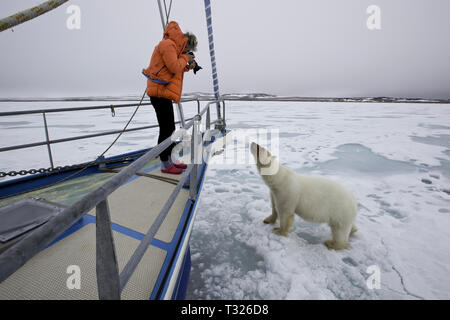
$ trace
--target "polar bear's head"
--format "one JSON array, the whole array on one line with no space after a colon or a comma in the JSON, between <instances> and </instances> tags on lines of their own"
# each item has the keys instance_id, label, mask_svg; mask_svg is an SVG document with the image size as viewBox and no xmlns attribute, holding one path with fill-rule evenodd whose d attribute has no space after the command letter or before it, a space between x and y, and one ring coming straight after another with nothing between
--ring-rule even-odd
<instances>
[{"instance_id":1,"label":"polar bear's head","mask_svg":"<svg viewBox=\"0 0 450 320\"><path fill-rule=\"evenodd\" d=\"M262 147L256 143L252 142L250 148L252 154L255 159L258 171L263 175L271 175L275 174L278 170L278 163L268 150Z\"/></svg>"},{"instance_id":2,"label":"polar bear's head","mask_svg":"<svg viewBox=\"0 0 450 320\"><path fill-rule=\"evenodd\" d=\"M252 142L250 148L250 150L255 159L256 163L258 167L270 166L271 160L272 160L272 156L268 150L260 146L259 144Z\"/></svg>"}]
</instances>

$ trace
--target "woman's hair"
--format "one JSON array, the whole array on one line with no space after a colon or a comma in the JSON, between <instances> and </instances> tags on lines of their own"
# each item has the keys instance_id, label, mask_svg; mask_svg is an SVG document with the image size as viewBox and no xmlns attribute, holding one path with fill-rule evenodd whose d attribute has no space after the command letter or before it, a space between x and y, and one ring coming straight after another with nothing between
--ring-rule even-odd
<instances>
[{"instance_id":1,"label":"woman's hair","mask_svg":"<svg viewBox=\"0 0 450 320\"><path fill-rule=\"evenodd\" d=\"M188 39L186 46L186 50L189 52L190 51L197 51L197 46L198 42L197 41L197 37L193 34L189 32L185 32L187 33L184 33L184 37L185 35Z\"/></svg>"}]
</instances>

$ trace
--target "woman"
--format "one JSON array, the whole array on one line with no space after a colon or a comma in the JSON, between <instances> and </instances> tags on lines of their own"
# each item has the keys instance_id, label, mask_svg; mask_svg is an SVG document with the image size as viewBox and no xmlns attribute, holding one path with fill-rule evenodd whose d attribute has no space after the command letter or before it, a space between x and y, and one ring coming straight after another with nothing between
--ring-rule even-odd
<instances>
[{"instance_id":1,"label":"woman","mask_svg":"<svg viewBox=\"0 0 450 320\"><path fill-rule=\"evenodd\" d=\"M197 47L197 40L194 34L188 33L183 34L177 22L171 21L167 26L164 32L164 38L155 48L152 55L149 67L143 70L143 74L147 77L147 93L156 112L157 117L160 129L158 143L160 143L172 135L175 129L173 106L172 101L179 103L181 98L184 73L194 68L196 65L193 54L188 54L188 52L196 51ZM161 166L162 173L179 174L188 166L182 163L173 163L171 160L171 152L175 144L173 142L167 149L160 154Z\"/></svg>"}]
</instances>

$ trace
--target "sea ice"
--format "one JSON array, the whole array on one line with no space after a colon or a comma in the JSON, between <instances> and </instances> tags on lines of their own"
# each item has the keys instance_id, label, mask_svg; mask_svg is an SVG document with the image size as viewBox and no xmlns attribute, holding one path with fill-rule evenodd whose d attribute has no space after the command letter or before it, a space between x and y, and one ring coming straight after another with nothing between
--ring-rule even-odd
<instances>
[{"instance_id":1,"label":"sea ice","mask_svg":"<svg viewBox=\"0 0 450 320\"><path fill-rule=\"evenodd\" d=\"M211 161L191 239L192 268L187 297L193 299L450 299L450 233L450 196L447 191L450 177L449 105L404 104L229 102L227 106L227 123L232 130L266 128L280 129L279 155L281 163L302 174L326 176L337 181L353 191L357 195L359 206L356 223L359 230L350 240L350 249L341 251L329 251L322 243L330 237L329 226L308 223L298 217L288 238L276 237L262 221L271 211L269 192L252 164L223 165L216 161ZM370 275L367 271L369 266L377 266L380 271L380 289L369 289L366 283Z\"/></svg>"}]
</instances>

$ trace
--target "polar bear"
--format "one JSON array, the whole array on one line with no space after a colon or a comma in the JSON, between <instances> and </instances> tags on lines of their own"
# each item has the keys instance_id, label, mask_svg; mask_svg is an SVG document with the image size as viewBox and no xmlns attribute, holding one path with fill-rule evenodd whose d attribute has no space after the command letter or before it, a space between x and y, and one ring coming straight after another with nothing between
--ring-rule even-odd
<instances>
[{"instance_id":1,"label":"polar bear","mask_svg":"<svg viewBox=\"0 0 450 320\"><path fill-rule=\"evenodd\" d=\"M274 233L283 236L287 236L294 221L294 212L306 221L318 223L328 223L332 233L332 240L325 241L325 245L330 249L341 250L349 247L348 237L357 230L354 224L357 212L357 201L354 195L336 182L323 178L302 176L278 163L277 159L264 148L253 142L250 150L255 159L258 171L261 175L265 183L269 187L272 206L272 214L263 221L268 224L274 224L279 217L281 227L272 229Z\"/></svg>"}]
</instances>

